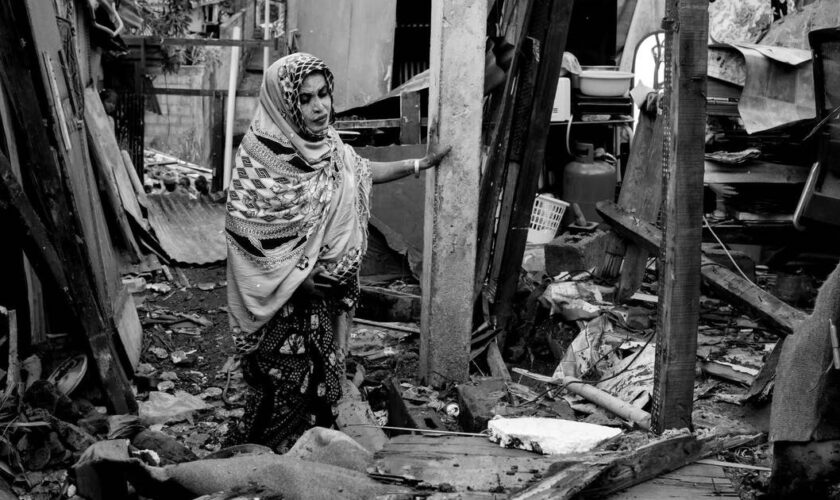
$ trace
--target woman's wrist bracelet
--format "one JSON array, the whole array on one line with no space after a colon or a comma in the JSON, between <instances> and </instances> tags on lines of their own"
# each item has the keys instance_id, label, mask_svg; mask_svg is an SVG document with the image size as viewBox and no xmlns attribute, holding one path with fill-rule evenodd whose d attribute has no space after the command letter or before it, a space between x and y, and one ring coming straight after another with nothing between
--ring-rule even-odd
<instances>
[{"instance_id":1,"label":"woman's wrist bracelet","mask_svg":"<svg viewBox=\"0 0 840 500\"><path fill-rule=\"evenodd\" d=\"M413 166L414 174L415 178L419 178L420 168L420 159L414 159L413 162Z\"/></svg>"}]
</instances>

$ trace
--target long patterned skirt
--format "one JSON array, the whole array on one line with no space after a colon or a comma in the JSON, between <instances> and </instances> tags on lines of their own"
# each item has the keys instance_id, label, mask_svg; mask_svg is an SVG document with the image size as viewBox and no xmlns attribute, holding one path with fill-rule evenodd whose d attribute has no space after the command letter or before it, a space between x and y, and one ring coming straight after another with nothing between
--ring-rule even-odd
<instances>
[{"instance_id":1,"label":"long patterned skirt","mask_svg":"<svg viewBox=\"0 0 840 500\"><path fill-rule=\"evenodd\" d=\"M248 337L257 341L257 346L241 358L244 379L249 386L243 418L229 431L224 444L230 446L247 442L269 446L279 453L283 453L293 446L302 433L314 426L330 427L334 422L333 408L341 396L341 379L344 374L344 355L339 351L335 319L346 311L346 304L353 303L358 296L358 285L350 287L356 297L344 297L340 302L334 299L314 298L290 302L259 330Z\"/></svg>"}]
</instances>

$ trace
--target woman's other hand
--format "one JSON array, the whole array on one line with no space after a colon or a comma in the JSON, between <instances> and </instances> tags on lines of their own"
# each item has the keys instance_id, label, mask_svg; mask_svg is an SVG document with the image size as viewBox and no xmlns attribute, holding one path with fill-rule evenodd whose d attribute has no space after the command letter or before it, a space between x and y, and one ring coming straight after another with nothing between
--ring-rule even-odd
<instances>
[{"instance_id":1,"label":"woman's other hand","mask_svg":"<svg viewBox=\"0 0 840 500\"><path fill-rule=\"evenodd\" d=\"M338 282L323 266L316 266L299 287L298 292L308 297L323 297L329 294Z\"/></svg>"},{"instance_id":2,"label":"woman's other hand","mask_svg":"<svg viewBox=\"0 0 840 500\"><path fill-rule=\"evenodd\" d=\"M427 150L427 154L420 160L420 166L422 170L438 166L444 158L448 155L451 150L451 146L441 147L441 145L437 143L430 143Z\"/></svg>"}]
</instances>

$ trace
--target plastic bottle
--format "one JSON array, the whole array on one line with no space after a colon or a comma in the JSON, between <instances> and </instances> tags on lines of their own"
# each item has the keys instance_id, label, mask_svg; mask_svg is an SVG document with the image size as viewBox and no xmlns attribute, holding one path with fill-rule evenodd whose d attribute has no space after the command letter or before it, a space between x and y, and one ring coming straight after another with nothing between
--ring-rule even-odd
<instances>
[{"instance_id":1,"label":"plastic bottle","mask_svg":"<svg viewBox=\"0 0 840 500\"><path fill-rule=\"evenodd\" d=\"M594 159L593 145L586 143L576 143L574 149L575 159L564 166L563 173L562 199L570 204L577 203L588 221L600 221L595 208L596 202L604 200L614 200L615 196L616 178L615 167L607 162Z\"/></svg>"}]
</instances>

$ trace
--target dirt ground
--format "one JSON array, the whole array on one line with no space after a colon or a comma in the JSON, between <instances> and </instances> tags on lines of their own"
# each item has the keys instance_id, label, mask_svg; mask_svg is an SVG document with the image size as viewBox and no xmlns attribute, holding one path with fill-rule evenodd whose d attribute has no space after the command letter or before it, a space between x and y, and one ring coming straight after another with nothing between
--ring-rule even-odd
<instances>
[{"instance_id":1,"label":"dirt ground","mask_svg":"<svg viewBox=\"0 0 840 500\"><path fill-rule=\"evenodd\" d=\"M175 437L200 457L221 449L221 441L227 431L243 413L245 384L236 376L228 377L225 366L234 349L228 325L226 302L227 289L224 264L207 267L170 268L173 279L169 281L162 272L147 278L147 283L163 285L157 292L154 285L135 297L145 333L144 346L139 373L147 372L139 386L138 398L143 401L150 391L158 390L172 394L180 390L199 397L212 407L210 411L202 411L191 421L159 425L152 427ZM392 376L406 387L417 384L418 339L411 335L388 336L375 328L356 325L351 335L355 342L355 352L352 341L348 372L352 375L357 364L364 366L362 391L367 393L376 415L382 415L386 402L378 397L377 384ZM725 403L700 395L695 403L695 423L700 428L712 428L716 426L743 426L745 430L768 431L769 407L755 408ZM543 321L537 323L531 344L513 365L549 375L556 365L555 352L558 348L543 340L554 336L563 343L570 341L573 332L556 332L556 322L543 315ZM742 498L754 498L766 485L767 473L739 472L733 475L733 481L739 488ZM734 450L717 458L755 465L769 465L769 452L766 446ZM189 328L172 327L171 317L196 314L205 326ZM706 393L730 392L736 388L718 380L707 379L699 383ZM450 389L441 391L435 396L445 404L458 400L455 391ZM456 420L440 410L441 419L449 430L460 430ZM186 361L174 362L174 357L185 355ZM378 349L387 355L370 354ZM506 354L517 353L515 347ZM229 405L222 400L223 391ZM475 372L482 370L477 364Z\"/></svg>"},{"instance_id":2,"label":"dirt ground","mask_svg":"<svg viewBox=\"0 0 840 500\"><path fill-rule=\"evenodd\" d=\"M199 413L200 417L191 422L158 425L153 427L177 438L200 457L219 450L224 435L243 413L245 386L238 372L229 377L226 364L235 351L228 323L226 278L224 264L205 267L168 268L174 280L169 281L163 272L147 277L147 290L134 296L145 335L140 364L137 371L143 376L138 384L138 399L142 402L151 390L174 394L181 391L197 396L213 407L212 411ZM419 339L407 334L395 334L362 325L354 325L351 335L351 352L347 370L353 376L357 365L362 365L364 378L363 391L369 389L369 399L374 411L381 415L387 401L377 397L376 387L386 378L393 377L400 383L416 384ZM176 327L171 325L173 317L197 316L204 326ZM370 349L383 351L372 355ZM362 356L352 355L361 352Z\"/></svg>"}]
</instances>

